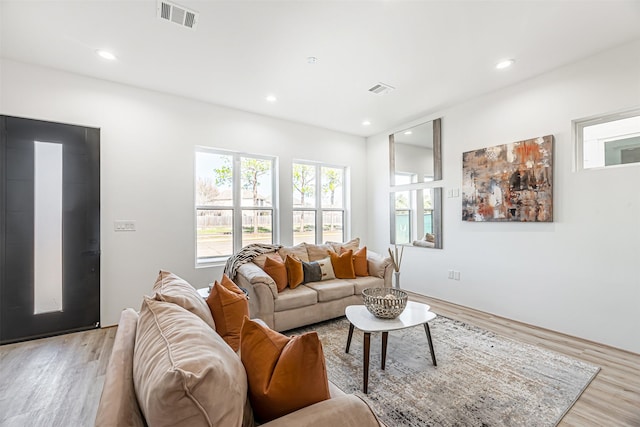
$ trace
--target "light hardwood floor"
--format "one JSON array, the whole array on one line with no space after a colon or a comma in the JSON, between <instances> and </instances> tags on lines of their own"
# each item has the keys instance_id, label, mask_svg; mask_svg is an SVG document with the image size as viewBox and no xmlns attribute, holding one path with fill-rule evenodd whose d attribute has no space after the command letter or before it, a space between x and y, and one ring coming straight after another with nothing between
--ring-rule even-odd
<instances>
[{"instance_id":1,"label":"light hardwood floor","mask_svg":"<svg viewBox=\"0 0 640 427\"><path fill-rule=\"evenodd\" d=\"M93 426L106 368L117 328L107 328L43 339L0 347L0 426ZM640 355L635 354L502 318L435 299L412 294L410 299L429 304L435 313L471 324L517 340L540 346L599 366L601 370L559 425L563 427L574 426L640 426Z\"/></svg>"},{"instance_id":2,"label":"light hardwood floor","mask_svg":"<svg viewBox=\"0 0 640 427\"><path fill-rule=\"evenodd\" d=\"M560 423L560 427L575 427L598 426L607 427L640 426L640 355L514 321L439 300L411 293L410 299L428 304L436 314L465 322L513 339L531 344L575 358L598 366L602 369Z\"/></svg>"}]
</instances>

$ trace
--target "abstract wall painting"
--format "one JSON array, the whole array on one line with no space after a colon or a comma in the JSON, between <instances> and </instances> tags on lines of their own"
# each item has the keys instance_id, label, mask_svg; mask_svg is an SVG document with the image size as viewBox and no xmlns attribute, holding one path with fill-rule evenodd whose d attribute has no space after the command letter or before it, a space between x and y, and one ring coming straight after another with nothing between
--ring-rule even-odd
<instances>
[{"instance_id":1,"label":"abstract wall painting","mask_svg":"<svg viewBox=\"0 0 640 427\"><path fill-rule=\"evenodd\" d=\"M463 221L480 222L553 222L553 194L552 190L553 164L553 134L542 137L477 150L463 153L463 184L462 217Z\"/></svg>"}]
</instances>

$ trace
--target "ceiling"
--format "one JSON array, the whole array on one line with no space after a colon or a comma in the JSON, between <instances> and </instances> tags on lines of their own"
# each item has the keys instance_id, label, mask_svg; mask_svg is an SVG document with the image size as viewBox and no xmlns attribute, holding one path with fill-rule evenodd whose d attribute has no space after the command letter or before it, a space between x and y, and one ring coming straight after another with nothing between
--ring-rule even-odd
<instances>
[{"instance_id":1,"label":"ceiling","mask_svg":"<svg viewBox=\"0 0 640 427\"><path fill-rule=\"evenodd\" d=\"M391 1L209 1L179 0L175 3L200 13L195 31L156 18L156 0L108 1L19 1L1 0L0 55L5 58L40 65L330 129L361 136L382 132L481 94L519 82L615 46L640 39L640 1L519 1ZM387 95L373 95L367 90L380 81L397 88ZM100 48L111 50L119 59L110 63L94 54ZM502 58L515 58L514 67L496 71L495 64ZM279 99L273 104L264 100L271 93ZM315 64L306 63L309 55L319 58Z\"/></svg>"}]
</instances>

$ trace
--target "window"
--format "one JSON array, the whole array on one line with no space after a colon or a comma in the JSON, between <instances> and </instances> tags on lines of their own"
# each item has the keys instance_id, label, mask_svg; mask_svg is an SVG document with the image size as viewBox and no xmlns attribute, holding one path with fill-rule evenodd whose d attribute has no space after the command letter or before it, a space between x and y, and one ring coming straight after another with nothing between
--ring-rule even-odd
<instances>
[{"instance_id":1,"label":"window","mask_svg":"<svg viewBox=\"0 0 640 427\"><path fill-rule=\"evenodd\" d=\"M275 218L274 200L276 176L275 171L275 159L270 157L243 154L225 151L202 148L197 148L196 153L195 201L196 207L196 264L204 264L219 260L236 252L242 247L251 243L273 243Z\"/></svg>"},{"instance_id":2,"label":"window","mask_svg":"<svg viewBox=\"0 0 640 427\"><path fill-rule=\"evenodd\" d=\"M640 110L635 109L621 113L574 121L578 163L580 169L588 169L635 163L640 163Z\"/></svg>"},{"instance_id":3,"label":"window","mask_svg":"<svg viewBox=\"0 0 640 427\"><path fill-rule=\"evenodd\" d=\"M312 243L319 243L325 241L343 241L345 225L345 168L304 162L293 163L292 173L293 201L293 243L298 244L303 242Z\"/></svg>"}]
</instances>

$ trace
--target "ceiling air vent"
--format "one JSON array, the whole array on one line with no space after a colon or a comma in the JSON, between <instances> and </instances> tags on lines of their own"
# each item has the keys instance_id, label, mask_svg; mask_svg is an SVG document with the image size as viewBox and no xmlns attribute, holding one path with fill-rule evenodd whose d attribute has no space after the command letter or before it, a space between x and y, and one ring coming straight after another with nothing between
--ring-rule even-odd
<instances>
[{"instance_id":1,"label":"ceiling air vent","mask_svg":"<svg viewBox=\"0 0 640 427\"><path fill-rule=\"evenodd\" d=\"M395 88L387 84L380 82L368 89L368 91L374 94L379 95L383 95L388 93L395 89Z\"/></svg>"},{"instance_id":2,"label":"ceiling air vent","mask_svg":"<svg viewBox=\"0 0 640 427\"><path fill-rule=\"evenodd\" d=\"M198 21L198 13L171 2L160 0L157 7L157 16L161 19L172 22L181 26L186 27L191 29L195 29Z\"/></svg>"}]
</instances>

